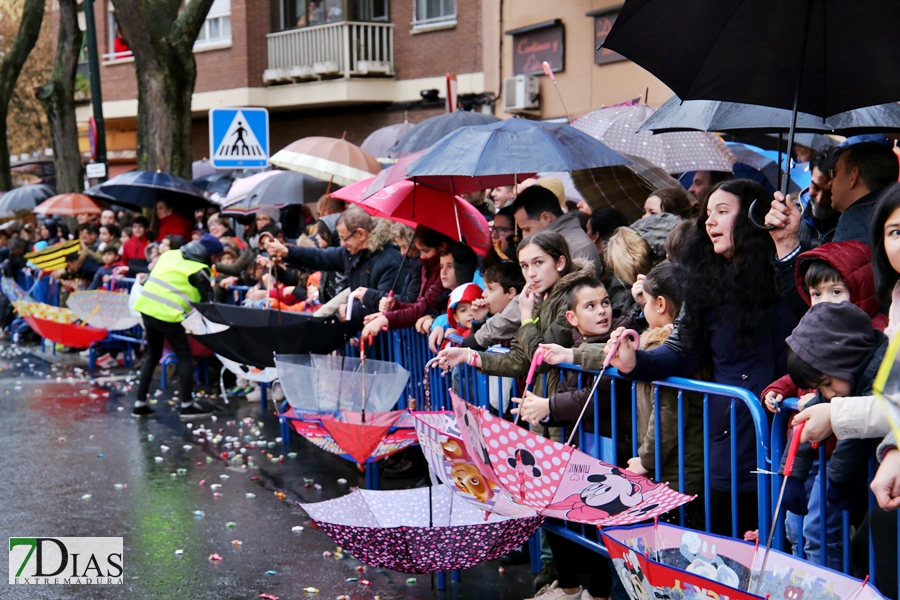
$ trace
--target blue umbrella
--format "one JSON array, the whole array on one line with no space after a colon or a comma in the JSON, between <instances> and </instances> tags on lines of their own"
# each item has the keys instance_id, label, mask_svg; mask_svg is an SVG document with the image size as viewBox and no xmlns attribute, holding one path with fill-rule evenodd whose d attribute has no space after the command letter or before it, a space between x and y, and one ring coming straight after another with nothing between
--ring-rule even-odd
<instances>
[{"instance_id":1,"label":"blue umbrella","mask_svg":"<svg viewBox=\"0 0 900 600\"><path fill-rule=\"evenodd\" d=\"M457 111L429 118L419 123L403 135L388 151L388 158L399 158L428 148L452 132L462 127L483 125L500 121L495 116L473 111Z\"/></svg>"},{"instance_id":2,"label":"blue umbrella","mask_svg":"<svg viewBox=\"0 0 900 600\"><path fill-rule=\"evenodd\" d=\"M750 179L756 181L762 185L770 192L774 193L778 188L779 183L778 179L779 171L777 162L779 158L779 152L767 150L748 144L733 142L725 142L738 161L733 168L736 178ZM790 193L797 193L803 186L803 173L799 165L795 165L791 172L791 182ZM806 184L808 185L809 176L807 171ZM786 157L781 155L782 160Z\"/></svg>"},{"instance_id":3,"label":"blue umbrella","mask_svg":"<svg viewBox=\"0 0 900 600\"><path fill-rule=\"evenodd\" d=\"M234 170L223 170L205 174L192 180L191 184L211 194L217 193L224 197L228 192L233 182L238 177L238 172Z\"/></svg>"},{"instance_id":4,"label":"blue umbrella","mask_svg":"<svg viewBox=\"0 0 900 600\"><path fill-rule=\"evenodd\" d=\"M152 209L157 201L165 200L176 210L185 211L216 206L204 196L203 191L181 178L168 173L149 171L131 171L119 175L97 186L99 191L113 198L115 203L139 210L144 209Z\"/></svg>"},{"instance_id":5,"label":"blue umbrella","mask_svg":"<svg viewBox=\"0 0 900 600\"><path fill-rule=\"evenodd\" d=\"M567 124L513 119L480 126L462 128L451 133L435 144L408 168L407 176L428 185L446 189L449 185L457 194L482 189L479 178L508 175L511 183L514 175L550 171L570 171L631 164L628 160L599 141Z\"/></svg>"}]
</instances>

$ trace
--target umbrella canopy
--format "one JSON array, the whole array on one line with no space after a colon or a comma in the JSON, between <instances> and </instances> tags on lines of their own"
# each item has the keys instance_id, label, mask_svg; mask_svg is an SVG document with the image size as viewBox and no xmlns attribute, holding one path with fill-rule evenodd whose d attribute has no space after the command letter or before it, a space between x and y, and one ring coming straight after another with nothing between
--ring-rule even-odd
<instances>
[{"instance_id":1,"label":"umbrella canopy","mask_svg":"<svg viewBox=\"0 0 900 600\"><path fill-rule=\"evenodd\" d=\"M320 528L345 550L368 565L408 573L432 573L472 567L482 562L499 558L521 545L541 526L542 518L512 519L485 514L460 499L442 487L430 487L391 491L357 490L346 496L325 502L301 505Z\"/></svg>"},{"instance_id":2,"label":"umbrella canopy","mask_svg":"<svg viewBox=\"0 0 900 600\"><path fill-rule=\"evenodd\" d=\"M260 183L266 179L280 174L285 172L278 170L272 170L258 173L236 180L232 185L224 199L218 201L223 206L227 206L238 203L242 200Z\"/></svg>"},{"instance_id":3,"label":"umbrella canopy","mask_svg":"<svg viewBox=\"0 0 900 600\"><path fill-rule=\"evenodd\" d=\"M35 208L32 212L43 215L54 215L75 216L81 214L99 214L108 207L103 203L85 194L69 193L50 197Z\"/></svg>"},{"instance_id":4,"label":"umbrella canopy","mask_svg":"<svg viewBox=\"0 0 900 600\"><path fill-rule=\"evenodd\" d=\"M205 159L194 161L192 163L192 169L191 178L194 180L210 174L221 172L222 171L217 170L208 159L204 158Z\"/></svg>"},{"instance_id":5,"label":"umbrella canopy","mask_svg":"<svg viewBox=\"0 0 900 600\"><path fill-rule=\"evenodd\" d=\"M900 49L895 42L896 31L900 28L900 3L866 0L849 3L813 1L784 3L778 0L627 0L602 46L628 58L653 74L684 100L715 100L791 109L796 105L799 111L824 118L858 108L896 101L900 96L900 79L883 75L900 69Z\"/></svg>"},{"instance_id":6,"label":"umbrella canopy","mask_svg":"<svg viewBox=\"0 0 900 600\"><path fill-rule=\"evenodd\" d=\"M33 303L37 301L30 293L19 286L14 279L4 276L0 277L0 288L4 294L11 303L22 301L28 303Z\"/></svg>"},{"instance_id":7,"label":"umbrella canopy","mask_svg":"<svg viewBox=\"0 0 900 600\"><path fill-rule=\"evenodd\" d=\"M440 232L457 241L462 241L482 256L486 255L491 246L489 227L486 219L469 202L458 196L406 180L402 180L381 189L364 200L360 199L373 182L372 178L357 183L331 194L330 196L356 204L373 216L385 218L414 227L422 225Z\"/></svg>"},{"instance_id":8,"label":"umbrella canopy","mask_svg":"<svg viewBox=\"0 0 900 600\"><path fill-rule=\"evenodd\" d=\"M399 139L395 145L389 149L388 158L400 158L406 155L427 149L452 132L463 127L483 125L500 121L497 117L480 112L466 111L456 111L429 118L417 124Z\"/></svg>"},{"instance_id":9,"label":"umbrella canopy","mask_svg":"<svg viewBox=\"0 0 900 600\"><path fill-rule=\"evenodd\" d=\"M605 207L612 207L621 211L630 223L642 217L645 200L654 190L665 187L680 187L681 184L662 169L642 159L635 157L626 157L631 162L626 165L574 171L571 175L575 186L588 204L594 209Z\"/></svg>"},{"instance_id":10,"label":"umbrella canopy","mask_svg":"<svg viewBox=\"0 0 900 600\"><path fill-rule=\"evenodd\" d=\"M319 448L352 462L359 464L375 462L411 446L418 442L416 434L409 421L409 412L399 411L402 417L385 433L375 438L377 442L373 450L367 452L358 446L354 448L339 433L336 439L329 431L336 431L338 427L374 427L368 423L380 422L380 415L390 415L394 413L367 413L367 425L339 424L333 420L329 430L323 426L324 421L320 413L309 414L298 412L291 406L287 411L279 416L289 422L294 430ZM348 435L369 439L369 429L359 432L353 431ZM340 444L346 444L354 449L354 456Z\"/></svg>"},{"instance_id":11,"label":"umbrella canopy","mask_svg":"<svg viewBox=\"0 0 900 600\"><path fill-rule=\"evenodd\" d=\"M98 184L91 187L84 191L84 194L97 200L100 200L109 203L115 202L117 200L99 188L101 184Z\"/></svg>"},{"instance_id":12,"label":"umbrella canopy","mask_svg":"<svg viewBox=\"0 0 900 600\"><path fill-rule=\"evenodd\" d=\"M693 497L681 494L665 485L603 462L576 449L542 437L501 418L492 415L487 410L467 404L451 391L454 413L416 413L416 427L422 449L431 468L447 485L482 509L507 516L520 517L539 515L601 526L629 524L653 518L690 501ZM477 473L478 485L470 485L468 477L460 479L459 473Z\"/></svg>"},{"instance_id":13,"label":"umbrella canopy","mask_svg":"<svg viewBox=\"0 0 900 600\"><path fill-rule=\"evenodd\" d=\"M343 346L345 342L346 324L314 317L308 314L253 308L212 303L195 303L194 306L203 317L214 324L228 326L213 333L195 333L195 339L211 350L236 362L260 368L275 367L274 354L315 353L329 353Z\"/></svg>"},{"instance_id":14,"label":"umbrella canopy","mask_svg":"<svg viewBox=\"0 0 900 600\"><path fill-rule=\"evenodd\" d=\"M35 333L42 337L55 343L74 348L88 348L92 343L104 339L109 333L105 330L76 324L64 323L43 319L25 314L24 319Z\"/></svg>"},{"instance_id":15,"label":"umbrella canopy","mask_svg":"<svg viewBox=\"0 0 900 600\"><path fill-rule=\"evenodd\" d=\"M30 213L40 204L49 198L55 195L55 189L49 185L38 183L18 187L4 194L0 198L0 211L21 212L26 212Z\"/></svg>"},{"instance_id":16,"label":"umbrella canopy","mask_svg":"<svg viewBox=\"0 0 900 600\"><path fill-rule=\"evenodd\" d=\"M223 171L214 171L195 178L190 183L198 188L211 194L216 193L222 196L226 195L229 191L233 183L237 179L238 173L236 170L227 170Z\"/></svg>"},{"instance_id":17,"label":"umbrella canopy","mask_svg":"<svg viewBox=\"0 0 900 600\"><path fill-rule=\"evenodd\" d=\"M649 132L638 132L639 127L654 113L653 109L646 105L603 108L593 111L573 122L573 127L588 134L620 153L643 158L671 173L701 170L731 172L735 159L721 139L714 134L696 131L670 133L654 135Z\"/></svg>"},{"instance_id":18,"label":"umbrella canopy","mask_svg":"<svg viewBox=\"0 0 900 600\"><path fill-rule=\"evenodd\" d=\"M149 171L130 171L119 175L99 185L97 189L113 198L113 202L139 210L146 209L153 209L156 202L162 200L169 202L174 209L184 211L215 206L204 196L204 192L184 179L168 173Z\"/></svg>"},{"instance_id":19,"label":"umbrella canopy","mask_svg":"<svg viewBox=\"0 0 900 600\"><path fill-rule=\"evenodd\" d=\"M686 529L665 523L638 526L604 528L600 533L618 574L631 598L680 598L684 589L703 590L702 596L738 600L767 598L817 600L835 599L872 600L884 598L873 586L836 571L810 563L790 554L774 550L763 565L763 552L754 544L713 534Z\"/></svg>"},{"instance_id":20,"label":"umbrella canopy","mask_svg":"<svg viewBox=\"0 0 900 600\"><path fill-rule=\"evenodd\" d=\"M639 131L651 131L658 133L681 131L713 131L739 134L744 133L781 131L786 132L790 129L792 113L788 110L764 106L707 100L693 100L683 101L676 95L668 100L641 125ZM839 133L846 136L867 133L874 133L900 129L900 104L893 102L885 104L861 108L835 115L826 119L806 113L798 113L796 131L810 133Z\"/></svg>"},{"instance_id":21,"label":"umbrella canopy","mask_svg":"<svg viewBox=\"0 0 900 600\"><path fill-rule=\"evenodd\" d=\"M358 358L313 354L283 354L279 353L274 360L287 399L292 406L304 412L314 412L361 411L364 407L367 412L384 412L393 408L404 391L409 378L409 372L396 363L367 359L363 361ZM361 396L364 384L365 397Z\"/></svg>"},{"instance_id":22,"label":"umbrella canopy","mask_svg":"<svg viewBox=\"0 0 900 600\"><path fill-rule=\"evenodd\" d=\"M275 175L264 178L255 185L252 190L236 202L224 204L223 214L244 214L256 212L261 205L268 205L283 206L289 204L302 204L316 202L328 189L329 183L306 175L289 171L274 171Z\"/></svg>"},{"instance_id":23,"label":"umbrella canopy","mask_svg":"<svg viewBox=\"0 0 900 600\"><path fill-rule=\"evenodd\" d=\"M361 148L377 158L387 158L389 149L397 143L405 133L414 128L414 124L404 121L403 123L399 123L380 128L372 132L360 146Z\"/></svg>"},{"instance_id":24,"label":"umbrella canopy","mask_svg":"<svg viewBox=\"0 0 900 600\"><path fill-rule=\"evenodd\" d=\"M372 155L344 139L316 136L312 136L293 142L270 158L270 163L281 168L301 173L342 186L346 186L375 175L382 167Z\"/></svg>"},{"instance_id":25,"label":"umbrella canopy","mask_svg":"<svg viewBox=\"0 0 900 600\"><path fill-rule=\"evenodd\" d=\"M506 176L506 181L494 185L512 185L514 175L542 171L568 171L628 164L626 159L596 139L566 124L511 119L486 125L458 129L435 144L408 168L407 176L416 178L417 182L441 189L462 193L485 189L483 178L487 176Z\"/></svg>"},{"instance_id":26,"label":"umbrella canopy","mask_svg":"<svg viewBox=\"0 0 900 600\"><path fill-rule=\"evenodd\" d=\"M737 159L734 169L736 177L754 180L758 182L771 192L777 190L780 184L778 180L778 152L762 149L751 145L734 142L726 142L727 146ZM801 191L801 187L792 178L789 192L794 193ZM792 175L796 178L800 169L792 169Z\"/></svg>"},{"instance_id":27,"label":"umbrella canopy","mask_svg":"<svg viewBox=\"0 0 900 600\"><path fill-rule=\"evenodd\" d=\"M127 330L141 323L140 314L132 311L129 306L129 294L105 291L81 291L71 294L67 300L67 305L77 317L90 326L111 331Z\"/></svg>"}]
</instances>

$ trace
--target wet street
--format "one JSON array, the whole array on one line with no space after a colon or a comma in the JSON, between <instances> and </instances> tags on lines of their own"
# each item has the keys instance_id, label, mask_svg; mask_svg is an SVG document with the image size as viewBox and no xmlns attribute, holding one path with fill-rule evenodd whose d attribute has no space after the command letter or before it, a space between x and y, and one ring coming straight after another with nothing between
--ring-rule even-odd
<instances>
[{"instance_id":1,"label":"wet street","mask_svg":"<svg viewBox=\"0 0 900 600\"><path fill-rule=\"evenodd\" d=\"M74 354L56 356L59 367L21 350L5 348L0 353L0 426L7 451L2 463L4 485L0 493L1 537L36 537L91 536L124 538L124 584L101 586L51 585L31 586L3 584L3 599L66 598L117 599L252 599L262 597L371 600L376 599L472 598L519 599L533 595L528 566L507 567L502 574L496 561L462 572L461 583L448 583L446 592L433 591L431 576L405 574L366 567L345 553L338 559L335 544L312 524L297 503L325 500L343 495L365 482L355 465L319 449L295 434L287 448L278 442L278 419L243 399L222 405L214 417L183 425L170 403L173 385L156 397L156 417L141 422L130 416L134 393L124 380L95 386L77 367L87 362ZM246 450L244 461L229 461L222 457L228 437L237 436ZM127 369L115 369L113 376L128 376ZM384 487L399 484L382 478Z\"/></svg>"}]
</instances>

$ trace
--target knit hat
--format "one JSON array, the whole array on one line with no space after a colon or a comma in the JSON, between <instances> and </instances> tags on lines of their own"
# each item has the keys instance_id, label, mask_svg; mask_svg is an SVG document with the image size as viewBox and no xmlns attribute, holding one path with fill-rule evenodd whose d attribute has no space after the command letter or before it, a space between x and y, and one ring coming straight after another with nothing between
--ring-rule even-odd
<instances>
[{"instance_id":1,"label":"knit hat","mask_svg":"<svg viewBox=\"0 0 900 600\"><path fill-rule=\"evenodd\" d=\"M871 318L861 309L849 302L834 303L823 302L812 306L806 313L792 333L786 340L790 349L813 368L828 376L853 381L854 374L866 358L879 343L879 335L873 328Z\"/></svg>"},{"instance_id":2,"label":"knit hat","mask_svg":"<svg viewBox=\"0 0 900 600\"><path fill-rule=\"evenodd\" d=\"M270 218L272 222L278 225L280 220L280 209L273 205L261 205L258 209L256 215L264 215Z\"/></svg>"},{"instance_id":3,"label":"knit hat","mask_svg":"<svg viewBox=\"0 0 900 600\"><path fill-rule=\"evenodd\" d=\"M454 311L458 304L463 303L470 303L477 299L482 297L483 289L475 283L466 283L455 288L451 293L449 298L447 314L449 323L452 327L456 327L458 324L454 315Z\"/></svg>"},{"instance_id":4,"label":"knit hat","mask_svg":"<svg viewBox=\"0 0 900 600\"><path fill-rule=\"evenodd\" d=\"M198 242L208 253L210 257L224 253L224 247L220 240L211 234L208 233L201 236Z\"/></svg>"},{"instance_id":5,"label":"knit hat","mask_svg":"<svg viewBox=\"0 0 900 600\"><path fill-rule=\"evenodd\" d=\"M566 200L565 185L561 179L552 177L545 178L540 178L536 184L550 191L558 198L561 207L564 211L567 205Z\"/></svg>"}]
</instances>

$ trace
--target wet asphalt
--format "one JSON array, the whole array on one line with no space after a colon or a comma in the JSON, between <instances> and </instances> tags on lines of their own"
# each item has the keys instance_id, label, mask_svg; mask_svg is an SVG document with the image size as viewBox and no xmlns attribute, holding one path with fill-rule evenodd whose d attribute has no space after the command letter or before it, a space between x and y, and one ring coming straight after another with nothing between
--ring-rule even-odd
<instances>
[{"instance_id":1,"label":"wet asphalt","mask_svg":"<svg viewBox=\"0 0 900 600\"><path fill-rule=\"evenodd\" d=\"M0 599L256 599L262 594L289 599L415 600L436 598L513 600L533 596L532 575L528 566L506 567L503 573L495 561L462 572L459 584L448 581L446 591L433 590L430 575L412 575L367 567L346 553L337 560L335 544L312 524L297 503L323 501L346 494L366 481L354 464L319 449L295 433L287 447L276 441L280 433L273 405L264 415L259 404L236 399L225 405L213 388L201 388L220 408L213 417L183 424L173 408L173 384L154 398L157 416L143 421L130 417L135 390L124 380L97 385L83 369L87 361L74 354L40 357L39 349L0 347L0 433L7 449L0 462L0 536L8 546L8 537L124 537L124 581L122 585L11 585L3 580ZM237 436L246 450L241 461L223 458L229 438ZM382 480L382 488L410 487L417 482ZM111 376L134 377L133 372L119 367Z\"/></svg>"}]
</instances>

